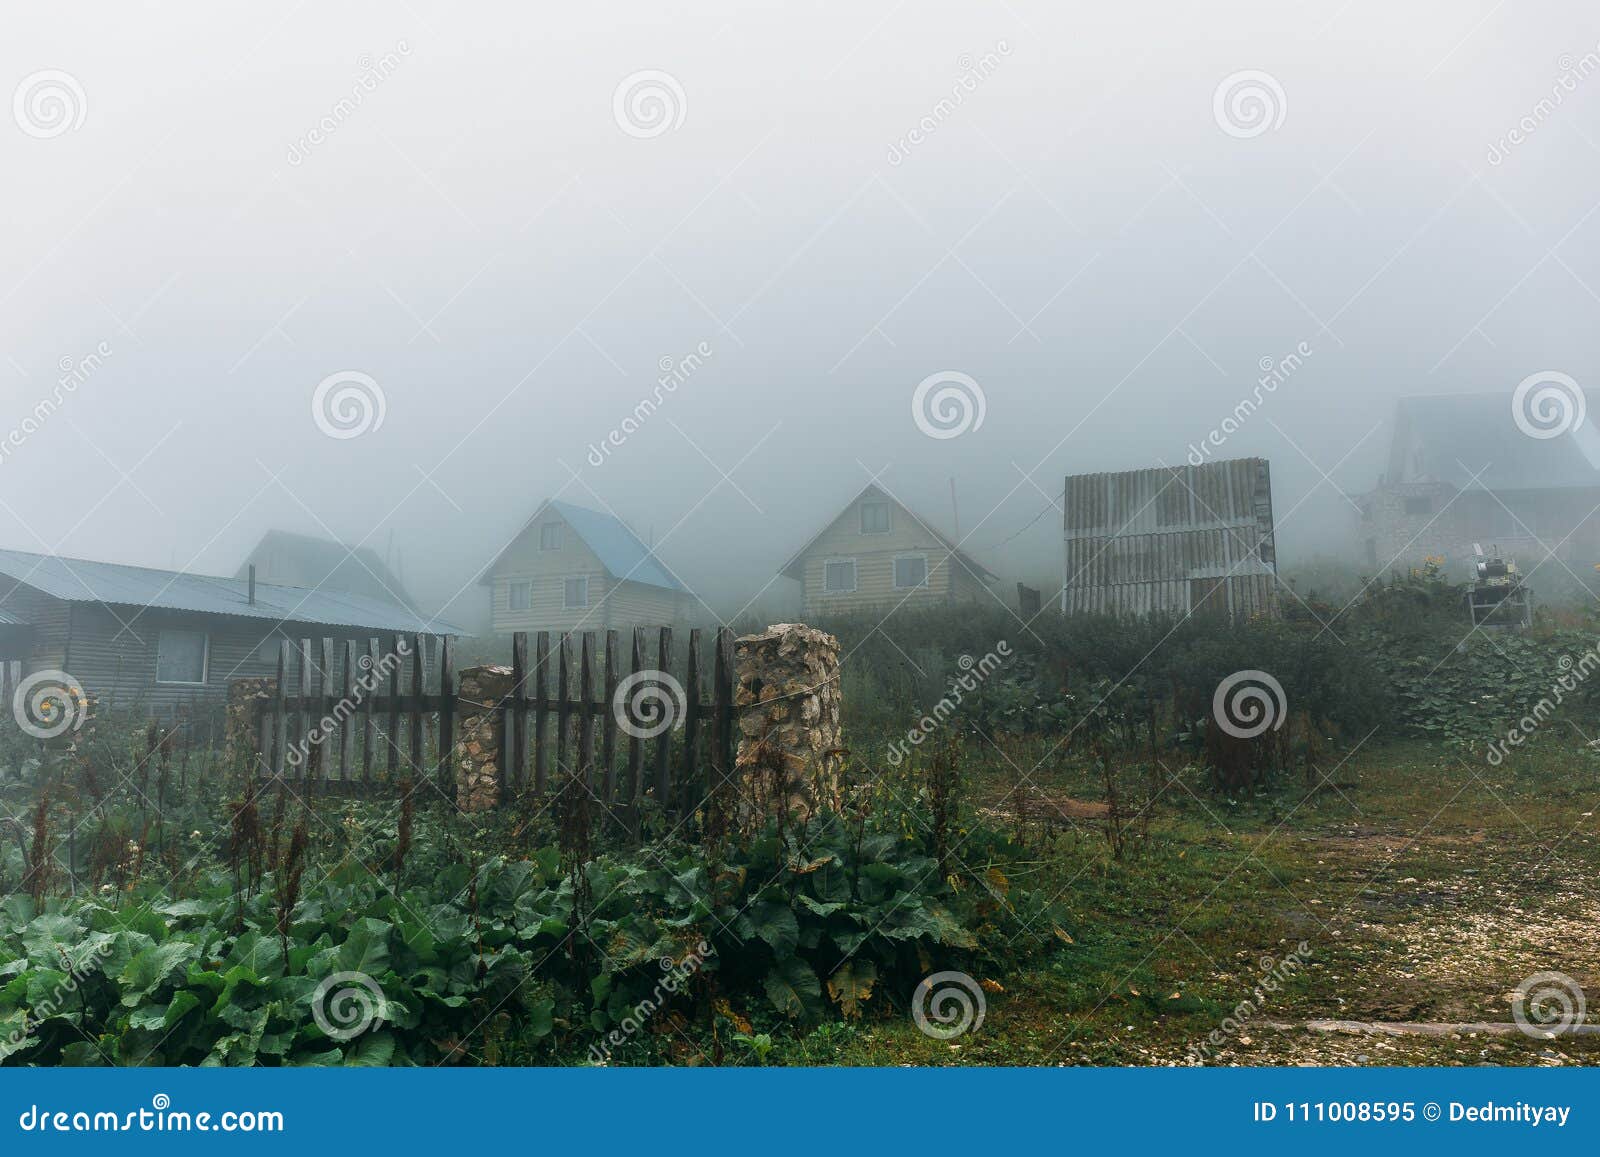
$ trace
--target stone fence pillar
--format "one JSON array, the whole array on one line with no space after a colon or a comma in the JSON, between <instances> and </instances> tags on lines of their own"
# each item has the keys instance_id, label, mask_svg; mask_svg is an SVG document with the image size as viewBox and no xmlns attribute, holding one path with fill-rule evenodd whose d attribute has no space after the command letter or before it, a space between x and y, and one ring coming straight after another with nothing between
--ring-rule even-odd
<instances>
[{"instance_id":1,"label":"stone fence pillar","mask_svg":"<svg viewBox=\"0 0 1600 1157\"><path fill-rule=\"evenodd\" d=\"M502 757L502 713L494 709L511 695L514 687L512 668L495 664L465 669L459 674L458 705L462 712L454 750L456 771L456 801L461 810L469 813L493 809L501 801L504 764ZM481 709L473 713L469 703Z\"/></svg>"},{"instance_id":2,"label":"stone fence pillar","mask_svg":"<svg viewBox=\"0 0 1600 1157\"><path fill-rule=\"evenodd\" d=\"M839 765L842 753L840 717L839 644L835 637L803 624L774 624L762 633L741 637L735 641L735 707L738 713L738 748L735 767L739 796L737 811L740 826L748 830L773 817L803 821L821 810L840 807Z\"/></svg>"},{"instance_id":3,"label":"stone fence pillar","mask_svg":"<svg viewBox=\"0 0 1600 1157\"><path fill-rule=\"evenodd\" d=\"M275 677L249 677L230 680L225 710L225 753L228 766L253 773L266 756L259 749L259 731L257 720L261 705L272 700L276 694L277 681Z\"/></svg>"}]
</instances>

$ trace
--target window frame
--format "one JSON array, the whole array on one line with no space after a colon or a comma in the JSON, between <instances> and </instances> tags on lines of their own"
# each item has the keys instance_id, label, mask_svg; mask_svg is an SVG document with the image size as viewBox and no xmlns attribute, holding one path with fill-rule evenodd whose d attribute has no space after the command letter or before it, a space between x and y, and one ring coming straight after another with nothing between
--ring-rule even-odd
<instances>
[{"instance_id":1,"label":"window frame","mask_svg":"<svg viewBox=\"0 0 1600 1157\"><path fill-rule=\"evenodd\" d=\"M916 552L910 552L894 555L891 562L891 583L894 590L900 591L924 589L929 589L931 576L926 553ZM912 561L919 560L923 566L922 582L915 584L903 585L898 582L898 564L903 561Z\"/></svg>"},{"instance_id":2,"label":"window frame","mask_svg":"<svg viewBox=\"0 0 1600 1157\"><path fill-rule=\"evenodd\" d=\"M557 521L542 523L539 528L539 548L540 552L551 551L558 551L563 549L563 524ZM551 531L550 535L554 540L554 545L546 545L546 533Z\"/></svg>"},{"instance_id":3,"label":"window frame","mask_svg":"<svg viewBox=\"0 0 1600 1157\"><path fill-rule=\"evenodd\" d=\"M534 584L532 579L512 579L507 582L507 608L509 612L516 612L531 611L533 604L533 590ZM524 595L523 605L518 605L517 594L520 590Z\"/></svg>"},{"instance_id":4,"label":"window frame","mask_svg":"<svg viewBox=\"0 0 1600 1157\"><path fill-rule=\"evenodd\" d=\"M825 596L835 596L853 594L859 590L859 571L857 558L845 556L823 559L822 592ZM838 588L830 587L828 581L828 572L830 567L848 565L850 569L851 585L847 588Z\"/></svg>"},{"instance_id":5,"label":"window frame","mask_svg":"<svg viewBox=\"0 0 1600 1157\"><path fill-rule=\"evenodd\" d=\"M563 584L563 609L587 609L590 605L590 576L582 575L578 576L564 576L562 580ZM581 603L572 602L569 597L572 583L582 583L583 599Z\"/></svg>"},{"instance_id":6,"label":"window frame","mask_svg":"<svg viewBox=\"0 0 1600 1157\"><path fill-rule=\"evenodd\" d=\"M209 652L210 644L209 633L203 629L174 627L158 629L155 663L154 683L164 686L205 686L208 680L209 668ZM170 634L198 635L202 640L200 678L196 680L161 679L161 649L162 639Z\"/></svg>"},{"instance_id":7,"label":"window frame","mask_svg":"<svg viewBox=\"0 0 1600 1157\"><path fill-rule=\"evenodd\" d=\"M891 534L893 530L893 505L888 499L864 499L858 505L858 528L861 535L878 535ZM866 512L869 507L882 507L885 513L883 530L869 530L866 526Z\"/></svg>"}]
</instances>

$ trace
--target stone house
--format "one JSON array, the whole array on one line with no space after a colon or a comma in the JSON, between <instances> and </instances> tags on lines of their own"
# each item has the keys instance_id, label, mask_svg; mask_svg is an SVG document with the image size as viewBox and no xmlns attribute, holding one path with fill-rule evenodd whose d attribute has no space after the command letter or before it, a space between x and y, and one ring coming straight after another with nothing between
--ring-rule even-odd
<instances>
[{"instance_id":1,"label":"stone house","mask_svg":"<svg viewBox=\"0 0 1600 1157\"><path fill-rule=\"evenodd\" d=\"M672 626L689 620L697 603L686 587L623 522L611 515L553 499L543 502L513 540L484 572L480 582L490 590L491 630L497 634L529 630L575 631L642 626Z\"/></svg>"},{"instance_id":2,"label":"stone house","mask_svg":"<svg viewBox=\"0 0 1600 1157\"><path fill-rule=\"evenodd\" d=\"M888 611L901 606L931 605L978 599L997 577L930 524L875 485L869 485L789 559L779 573L801 583L802 617L807 619L862 610Z\"/></svg>"},{"instance_id":3,"label":"stone house","mask_svg":"<svg viewBox=\"0 0 1600 1157\"><path fill-rule=\"evenodd\" d=\"M1591 417L1550 437L1535 437L1518 424L1511 394L1471 394L1401 398L1396 407L1386 470L1372 491L1352 497L1360 513L1356 530L1361 564L1373 573L1418 566L1429 556L1443 559L1446 572L1457 581L1470 578L1475 543L1488 552L1493 546L1516 560L1526 574L1550 559L1560 563L1545 572L1560 583L1570 573L1587 583L1600 559L1600 434ZM1600 391L1585 391L1588 414L1600 413Z\"/></svg>"}]
</instances>

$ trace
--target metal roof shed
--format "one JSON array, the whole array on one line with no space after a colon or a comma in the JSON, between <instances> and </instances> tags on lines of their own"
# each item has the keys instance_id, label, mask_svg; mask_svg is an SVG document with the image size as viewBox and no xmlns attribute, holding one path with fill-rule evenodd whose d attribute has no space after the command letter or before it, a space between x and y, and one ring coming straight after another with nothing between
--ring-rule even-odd
<instances>
[{"instance_id":1,"label":"metal roof shed","mask_svg":"<svg viewBox=\"0 0 1600 1157\"><path fill-rule=\"evenodd\" d=\"M1182 466L1069 476L1064 487L1065 568L1062 599L1062 612L1124 615L1214 613L1235 616L1276 613L1276 570L1269 464L1265 459L1249 458Z\"/></svg>"}]
</instances>

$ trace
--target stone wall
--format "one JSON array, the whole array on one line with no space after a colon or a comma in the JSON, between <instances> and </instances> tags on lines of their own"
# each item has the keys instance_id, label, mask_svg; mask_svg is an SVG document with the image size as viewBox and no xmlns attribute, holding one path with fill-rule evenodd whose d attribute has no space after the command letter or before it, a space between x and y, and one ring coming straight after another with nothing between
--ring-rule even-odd
<instances>
[{"instance_id":1,"label":"stone wall","mask_svg":"<svg viewBox=\"0 0 1600 1157\"><path fill-rule=\"evenodd\" d=\"M463 670L458 683L459 733L454 746L457 806L467 813L493 809L501 801L504 764L501 756L503 740L502 715L492 710L510 695L513 689L512 669L505 666L484 666ZM474 713L472 704L483 710Z\"/></svg>"},{"instance_id":2,"label":"stone wall","mask_svg":"<svg viewBox=\"0 0 1600 1157\"><path fill-rule=\"evenodd\" d=\"M741 827L748 830L775 816L803 821L820 810L840 807L839 763L842 752L840 723L839 648L837 638L803 624L776 624L757 634L736 639L734 705L738 713L738 750L735 764L737 799L736 815Z\"/></svg>"}]
</instances>

